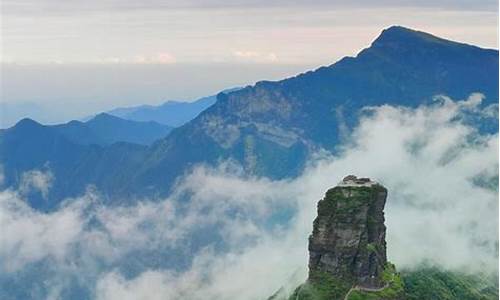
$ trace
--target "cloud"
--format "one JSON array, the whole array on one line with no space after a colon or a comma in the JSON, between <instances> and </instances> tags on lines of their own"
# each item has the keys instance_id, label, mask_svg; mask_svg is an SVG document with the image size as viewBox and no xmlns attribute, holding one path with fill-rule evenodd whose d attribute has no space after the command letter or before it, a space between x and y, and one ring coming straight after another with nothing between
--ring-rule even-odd
<instances>
[{"instance_id":1,"label":"cloud","mask_svg":"<svg viewBox=\"0 0 500 300\"><path fill-rule=\"evenodd\" d=\"M256 51L243 51L239 50L233 52L233 56L238 59L256 62L274 62L278 60L278 55L273 52L264 53Z\"/></svg>"},{"instance_id":2,"label":"cloud","mask_svg":"<svg viewBox=\"0 0 500 300\"><path fill-rule=\"evenodd\" d=\"M255 58L260 56L260 53L253 51L236 51L232 53L234 54L233 55L237 57L248 58Z\"/></svg>"},{"instance_id":3,"label":"cloud","mask_svg":"<svg viewBox=\"0 0 500 300\"><path fill-rule=\"evenodd\" d=\"M154 299L160 295L148 291L148 283L165 291L162 295L169 299L263 299L287 281L289 290L305 278L307 258L306 245L315 213L316 202L328 188L334 186L346 173L373 177L389 188L389 196L386 210L389 258L401 268L413 268L426 261L450 269L458 269L470 272L489 271L495 272L497 264L498 206L496 191L475 185L472 179L481 176L494 182L498 175L498 135L480 135L474 128L464 124L464 114L472 110L478 112L482 97L473 94L468 100L454 102L442 96L436 104L415 109L386 106L372 108L353 134L351 142L340 156L323 158L298 179L291 181L270 182L263 179L246 179L226 169L212 170L198 169L184 183L200 189L197 193L205 195L207 199L232 198L226 203L259 207L261 203L269 204L284 197L298 209L289 227L277 232L261 231L256 233L258 241L241 252L221 254L209 254L205 264L194 264L188 272L173 276L167 271L148 271L129 281L115 273L108 273L99 282L98 294L104 299L117 299L125 297ZM290 281L292 274L298 274Z\"/></svg>"},{"instance_id":4,"label":"cloud","mask_svg":"<svg viewBox=\"0 0 500 300\"><path fill-rule=\"evenodd\" d=\"M26 194L33 191L37 191L41 193L44 199L46 199L50 188L54 180L53 174L49 171L32 170L22 174L20 183L19 192L23 194Z\"/></svg>"},{"instance_id":5,"label":"cloud","mask_svg":"<svg viewBox=\"0 0 500 300\"><path fill-rule=\"evenodd\" d=\"M388 231L388 255L399 267L412 267L420 262L428 260L448 268L473 268L477 271L483 268L496 270L498 239L498 191L484 188L475 184L476 180L490 182L491 187L498 184L498 135L482 135L465 122L469 111L479 111L480 97L473 95L465 101L452 102L448 97L433 105L412 109L383 106L375 109L372 115L364 119L354 134L353 141L341 157L323 161L310 175L310 181L318 182L332 174L343 174L352 173L373 177L389 188L389 196L386 212Z\"/></svg>"},{"instance_id":6,"label":"cloud","mask_svg":"<svg viewBox=\"0 0 500 300\"><path fill-rule=\"evenodd\" d=\"M153 55L137 55L133 57L108 57L98 61L98 63L109 64L109 63L114 64L173 64L177 62L176 58L173 54L163 51L165 52L160 52Z\"/></svg>"},{"instance_id":7,"label":"cloud","mask_svg":"<svg viewBox=\"0 0 500 300\"><path fill-rule=\"evenodd\" d=\"M167 52L162 52L157 54L157 59L156 59L158 63L165 64L175 63L176 62L176 58L171 54Z\"/></svg>"},{"instance_id":8,"label":"cloud","mask_svg":"<svg viewBox=\"0 0 500 300\"><path fill-rule=\"evenodd\" d=\"M0 260L2 263L0 266L2 272L13 272L23 267L27 264L40 260L50 255L57 260L63 260L68 253L71 244L77 242L80 235L83 230L83 219L81 207L81 202L76 202L53 213L47 214L37 212L30 208L19 196L16 192L7 190L0 193Z\"/></svg>"},{"instance_id":9,"label":"cloud","mask_svg":"<svg viewBox=\"0 0 500 300\"><path fill-rule=\"evenodd\" d=\"M238 172L241 176L241 170L231 164L226 164L215 170L200 167L182 181L173 196L160 202L141 202L133 206L107 207L100 204L99 195L91 189L80 198L68 199L60 209L52 213L37 212L26 205L20 193L8 190L0 192L0 246L0 261L8 262L1 265L0 284L12 276L21 276L21 271L43 260L52 262L48 268L37 267L36 273L45 278L48 283L43 288L49 289L39 297L44 299L48 293L58 296L69 286L68 279L76 276L90 280L89 290L95 290L99 298L110 299L117 297L128 299L146 298L177 299L182 296L189 297L194 288L202 288L194 297L202 297L202 293L209 293L215 297L231 289L231 295L236 296L246 279L240 276L238 285L231 286L226 281L248 268L265 273L267 267L253 262L261 257L275 252L275 261L280 260L283 274L289 276L289 268L297 268L302 259L294 259L295 263L288 261L289 256L277 259L281 251L279 239L270 238L270 232L260 224L271 217L273 209L289 207L291 194L283 193L275 188L281 185L265 179L229 178L228 174ZM193 260L189 271L178 271L176 266L159 271L154 268L140 269L140 275L131 281L120 270L121 265L132 264L131 259L139 255L146 255L171 250L173 255L184 255ZM216 224L231 250L227 255L221 255L210 242L191 253L185 247L193 242L193 235ZM294 246L303 259L306 244L304 240L299 243L290 243L290 250ZM274 287L282 284L281 278L277 276L267 292L274 293ZM181 201L189 193L190 204L184 208ZM272 235L277 237L284 233L283 229L274 228ZM207 279L213 283L213 290L207 291ZM153 284L159 286L154 295L149 287ZM262 283L271 279L262 277L254 281ZM250 253L246 251L247 245L256 245ZM245 260L240 260L242 252L250 256ZM262 294L258 289L252 293ZM215 234L212 239L218 238Z\"/></svg>"},{"instance_id":10,"label":"cloud","mask_svg":"<svg viewBox=\"0 0 500 300\"><path fill-rule=\"evenodd\" d=\"M367 108L358 126L347 139L340 154L335 156L322 154L312 161L304 174L297 179L277 181L246 176L236 164L227 161L216 168L200 166L179 181L172 195L159 202L144 201L131 206L109 207L102 205L98 193L90 189L83 197L68 200L58 211L48 214L34 211L22 202L22 194L12 191L2 191L0 198L0 261L4 261L0 283L43 259L52 262L49 269L37 269L49 282L46 294L61 295L68 287L67 278L79 277L94 299L264 299L283 286L289 291L306 278L307 270L307 237L311 232L317 201L347 173L371 177L385 185L389 191L386 212L388 258L400 268L413 268L426 261L446 268L472 272L496 272L498 263L498 193L492 188L498 181L498 134L481 134L468 119L471 114L482 114L480 95L473 95L468 99L456 102L442 96L433 104L416 108L385 106Z\"/></svg>"},{"instance_id":11,"label":"cloud","mask_svg":"<svg viewBox=\"0 0 500 300\"><path fill-rule=\"evenodd\" d=\"M4 170L3 164L2 166L0 163L0 187L3 187L5 179Z\"/></svg>"},{"instance_id":12,"label":"cloud","mask_svg":"<svg viewBox=\"0 0 500 300\"><path fill-rule=\"evenodd\" d=\"M298 250L298 244L305 248L307 243L284 243L279 240L273 241L267 240L239 255L219 255L211 251L205 251L197 256L190 270L179 274L169 271L146 271L139 276L127 281L122 275L112 272L105 275L100 279L97 285L97 293L98 299L251 299L265 299L276 292L276 289L288 283L285 287L289 292L305 279L305 269L300 266L306 258L303 251ZM286 254L282 247L287 245L291 246Z\"/></svg>"}]
</instances>

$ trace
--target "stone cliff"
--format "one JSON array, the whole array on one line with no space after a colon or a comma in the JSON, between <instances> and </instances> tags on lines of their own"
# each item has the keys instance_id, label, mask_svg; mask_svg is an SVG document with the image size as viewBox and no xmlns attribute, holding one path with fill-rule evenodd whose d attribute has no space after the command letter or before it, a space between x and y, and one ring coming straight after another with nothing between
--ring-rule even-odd
<instances>
[{"instance_id":1,"label":"stone cliff","mask_svg":"<svg viewBox=\"0 0 500 300\"><path fill-rule=\"evenodd\" d=\"M324 272L361 286L372 288L382 287L384 284L381 277L387 261L386 256L386 245L385 240L386 228L384 224L384 208L387 194L387 190L382 186L367 179L358 179L353 176L348 176L337 186L327 191L326 195L318 204L318 215L314 222L313 232L309 239L309 251L310 255L309 266L310 273L309 280L314 281L316 272Z\"/></svg>"},{"instance_id":2,"label":"stone cliff","mask_svg":"<svg viewBox=\"0 0 500 300\"><path fill-rule=\"evenodd\" d=\"M317 210L318 214L314 222L313 231L309 238L309 274L307 282L298 287L289 299L329 299L404 299L404 287L400 277L392 264L388 263L386 255L386 231L384 213L387 191L383 186L366 178L358 178L350 174L341 181L337 186L327 191L325 197L319 201Z\"/></svg>"}]
</instances>

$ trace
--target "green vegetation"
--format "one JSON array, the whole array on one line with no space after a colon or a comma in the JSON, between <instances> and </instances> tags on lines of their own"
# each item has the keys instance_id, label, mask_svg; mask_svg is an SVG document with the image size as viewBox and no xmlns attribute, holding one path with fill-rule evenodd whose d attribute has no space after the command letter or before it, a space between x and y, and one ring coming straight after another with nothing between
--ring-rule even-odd
<instances>
[{"instance_id":1,"label":"green vegetation","mask_svg":"<svg viewBox=\"0 0 500 300\"><path fill-rule=\"evenodd\" d=\"M382 275L383 281L389 286L381 291L370 292L364 291L354 288L350 294L348 300L388 300L392 299L421 300L489 300L498 299L498 276L472 275L458 272L444 271L436 267L423 267L416 271L409 271L398 273L393 264L388 263ZM294 292L288 299L291 300L318 300L343 299L352 285L349 282L341 281L324 272L317 272L311 275L312 281L301 285Z\"/></svg>"},{"instance_id":2,"label":"green vegetation","mask_svg":"<svg viewBox=\"0 0 500 300\"><path fill-rule=\"evenodd\" d=\"M368 243L366 246L366 250L371 253L374 252L378 251L377 250L375 245L371 243Z\"/></svg>"},{"instance_id":3,"label":"green vegetation","mask_svg":"<svg viewBox=\"0 0 500 300\"><path fill-rule=\"evenodd\" d=\"M318 202L318 216L325 215L332 216L332 219L341 220L349 219L349 223L353 224L356 220L351 220L351 216L356 216L360 209L365 206L366 202L374 200L374 195L379 192L380 189L385 189L379 185L375 185L370 187L336 187L328 190L324 198ZM313 226L313 234L315 234L317 230L316 220ZM348 196L344 194L348 192Z\"/></svg>"},{"instance_id":4,"label":"green vegetation","mask_svg":"<svg viewBox=\"0 0 500 300\"><path fill-rule=\"evenodd\" d=\"M342 299L346 294L351 287L351 283L340 280L336 278L325 272L315 272L310 275L310 281L299 286L290 297L289 300L293 300L297 299L304 300L319 300Z\"/></svg>"},{"instance_id":5,"label":"green vegetation","mask_svg":"<svg viewBox=\"0 0 500 300\"><path fill-rule=\"evenodd\" d=\"M369 292L355 289L350 293L348 300L372 300L383 299L387 300L392 299L400 299L404 298L405 289L403 281L399 273L397 273L394 265L390 263L387 263L382 276L383 282L388 286L380 291L373 292Z\"/></svg>"},{"instance_id":6,"label":"green vegetation","mask_svg":"<svg viewBox=\"0 0 500 300\"><path fill-rule=\"evenodd\" d=\"M294 300L298 299L303 300L317 300L344 299L345 296L354 284L352 282L342 281L325 272L316 272L310 275L310 281L299 286L289 298L289 300ZM349 300L365 300L388 299L401 299L401 296L404 295L404 287L403 282L399 274L397 273L393 264L388 263L382 275L383 281L389 286L378 292L368 292L355 289L352 290L349 296Z\"/></svg>"},{"instance_id":7,"label":"green vegetation","mask_svg":"<svg viewBox=\"0 0 500 300\"><path fill-rule=\"evenodd\" d=\"M458 272L443 271L435 267L425 267L416 271L403 273L403 279L408 300L433 299L446 300L450 299L473 300L481 300L498 299L498 280L497 276L470 275Z\"/></svg>"}]
</instances>

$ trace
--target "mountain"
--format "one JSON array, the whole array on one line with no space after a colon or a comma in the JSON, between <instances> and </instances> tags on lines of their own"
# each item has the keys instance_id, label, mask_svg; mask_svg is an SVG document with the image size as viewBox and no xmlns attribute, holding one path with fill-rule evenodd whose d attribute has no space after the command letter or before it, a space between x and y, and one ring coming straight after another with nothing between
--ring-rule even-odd
<instances>
[{"instance_id":1,"label":"mountain","mask_svg":"<svg viewBox=\"0 0 500 300\"><path fill-rule=\"evenodd\" d=\"M89 145L89 144L108 145L118 142L126 142L147 145L158 139L165 137L170 132L172 128L152 121L144 122L126 120L106 113L102 113L85 122L73 121L63 124L51 126L58 132L70 140L78 144Z\"/></svg>"},{"instance_id":2,"label":"mountain","mask_svg":"<svg viewBox=\"0 0 500 300\"><path fill-rule=\"evenodd\" d=\"M292 178L301 173L310 155L320 149L335 152L338 144L345 138L356 123L363 107L386 104L414 107L431 101L435 95L443 94L455 99L466 99L470 93L482 92L486 97L482 105L498 104L498 51L445 40L429 34L397 26L385 29L369 48L363 50L355 57L346 57L334 64L290 78L275 82L265 81L228 93L220 93L215 104L209 107L188 123L171 131L166 137L155 142L148 147L133 150L116 146L100 147L93 150L91 158L86 156L77 162L56 160L34 143L16 145L18 151L25 155L26 161L19 165L11 163L11 153L4 149L14 149L9 141L17 137L0 137L3 146L0 161L4 166L6 181L15 188L19 183L19 173L44 166L41 162L49 163L56 178L65 178L54 183L55 189L60 184L69 184L71 188L55 197L50 197L50 201L57 203L62 197L76 195L86 184L93 184L112 202L127 196L165 196L177 178L199 163L215 165L224 160L231 160L240 163L247 174L277 178ZM51 151L65 153L65 149L53 144ZM65 169L76 163L81 167ZM496 122L492 131L498 132L498 126ZM35 164L30 157L40 157ZM115 161L122 158L119 164Z\"/></svg>"},{"instance_id":3,"label":"mountain","mask_svg":"<svg viewBox=\"0 0 500 300\"><path fill-rule=\"evenodd\" d=\"M295 289L291 295L287 295L285 290L281 289L267 300L325 300L329 299L362 300L444 299L466 299L470 300L487 299L498 299L498 280L486 275L446 271L434 266L421 266L415 270L409 270L399 273L394 265L387 261L386 250L384 210L387 194L387 188L366 178L358 178L350 174L337 186L327 191L324 198L318 202L316 218L313 225L313 231L309 238L309 275L307 281Z\"/></svg>"},{"instance_id":4,"label":"mountain","mask_svg":"<svg viewBox=\"0 0 500 300\"><path fill-rule=\"evenodd\" d=\"M144 122L153 121L173 127L178 127L188 122L196 117L201 112L215 103L217 99L216 95L201 98L192 102L168 101L158 106L146 105L131 107L117 108L107 112L107 113L124 119ZM227 93L240 89L238 88L224 90L223 93Z\"/></svg>"},{"instance_id":5,"label":"mountain","mask_svg":"<svg viewBox=\"0 0 500 300\"><path fill-rule=\"evenodd\" d=\"M355 285L376 289L384 286L382 275L387 264L386 245L385 239L386 229L384 222L384 208L387 196L387 189L367 178L357 178L351 175L344 178L343 182L326 193L325 198L318 203L318 215L314 222L313 232L309 239L309 281L313 282L318 273L326 272L333 276L350 280Z\"/></svg>"},{"instance_id":6,"label":"mountain","mask_svg":"<svg viewBox=\"0 0 500 300\"><path fill-rule=\"evenodd\" d=\"M313 232L309 238L309 276L306 283L297 288L294 293L289 299L379 299L394 300L405 299L402 282L393 265L387 262L385 237L386 229L384 222L384 210L387 194L386 188L366 178L361 178L351 175L344 178L342 183L328 191L323 199L318 202L318 215L314 222Z\"/></svg>"},{"instance_id":7,"label":"mountain","mask_svg":"<svg viewBox=\"0 0 500 300\"><path fill-rule=\"evenodd\" d=\"M486 49L446 40L424 33L396 26L383 31L370 47L361 51L356 57L347 57L332 65L276 82L264 81L231 93L219 95L216 103L185 125L172 131L170 135L152 146L147 157L135 175L136 187L147 186L165 187L190 166L197 163L217 164L221 159L231 159L242 164L247 173L274 178L294 177L302 171L309 155L318 149L332 151L356 123L362 107L386 104L401 105L414 107L431 101L435 95L444 94L456 99L464 99L474 92L482 92L486 97L483 105L498 104L498 51Z\"/></svg>"},{"instance_id":8,"label":"mountain","mask_svg":"<svg viewBox=\"0 0 500 300\"><path fill-rule=\"evenodd\" d=\"M58 202L51 199L62 199L68 195L77 195L83 193L89 182L101 182L111 189L119 189L113 183L113 177L120 178L123 171L122 166L129 164L140 164L136 159L140 159L145 155L146 146L124 142L117 142L106 147L90 142L89 135L83 142L77 139L79 135L61 134L61 126L45 126L27 118L20 121L13 127L0 131L0 161L5 175L3 182L3 187L18 186L22 183L22 176L24 171L34 169L49 170L56 176L47 198L40 194L34 194L27 198L32 207L42 210L50 210L57 207ZM75 126L72 133L87 132L88 128Z\"/></svg>"}]
</instances>

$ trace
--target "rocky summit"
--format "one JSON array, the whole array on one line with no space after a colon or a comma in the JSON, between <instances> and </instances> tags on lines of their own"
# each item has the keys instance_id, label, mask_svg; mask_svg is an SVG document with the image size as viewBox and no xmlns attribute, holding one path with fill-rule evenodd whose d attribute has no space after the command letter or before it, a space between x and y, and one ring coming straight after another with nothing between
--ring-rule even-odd
<instances>
[{"instance_id":1,"label":"rocky summit","mask_svg":"<svg viewBox=\"0 0 500 300\"><path fill-rule=\"evenodd\" d=\"M385 237L386 233L386 228L384 224L384 208L388 191L382 186L366 178L359 179L354 176L347 176L339 185L329 190L324 198L318 204L318 215L314 222L313 232L309 239L309 269L310 273L309 280L314 282L316 273L323 272L356 284L360 286L371 288L378 288L383 286L382 273L387 262Z\"/></svg>"},{"instance_id":2,"label":"rocky summit","mask_svg":"<svg viewBox=\"0 0 500 300\"><path fill-rule=\"evenodd\" d=\"M314 222L313 231L309 238L309 275L306 283L298 287L289 299L404 299L404 289L402 281L394 266L387 261L385 236L386 232L384 213L384 208L387 196L387 189L381 185L367 178L359 178L353 175L348 175L336 186L328 190L325 196L318 204L318 214Z\"/></svg>"}]
</instances>

